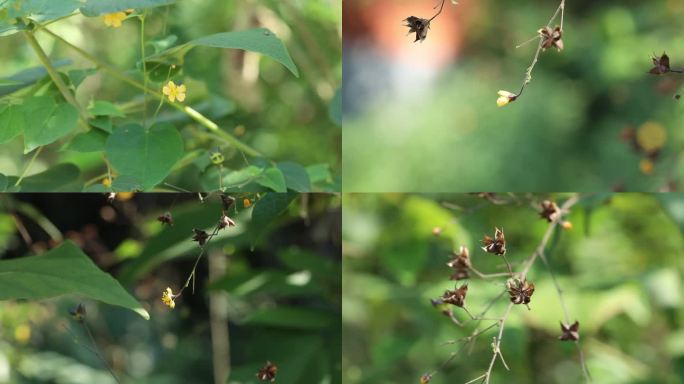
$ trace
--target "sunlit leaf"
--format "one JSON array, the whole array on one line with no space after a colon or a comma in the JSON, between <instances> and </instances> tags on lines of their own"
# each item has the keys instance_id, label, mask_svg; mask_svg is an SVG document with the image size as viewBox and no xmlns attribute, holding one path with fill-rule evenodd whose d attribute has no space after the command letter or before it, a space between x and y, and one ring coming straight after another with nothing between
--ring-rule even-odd
<instances>
[{"instance_id":1,"label":"sunlit leaf","mask_svg":"<svg viewBox=\"0 0 684 384\"><path fill-rule=\"evenodd\" d=\"M78 111L72 105L65 103L56 103L55 100L48 96L37 96L25 100L21 108L24 115L24 152L27 153L40 146L49 144L68 134L77 127L78 117Z\"/></svg>"},{"instance_id":2,"label":"sunlit leaf","mask_svg":"<svg viewBox=\"0 0 684 384\"><path fill-rule=\"evenodd\" d=\"M117 281L108 274L99 269L74 243L67 241L60 246L42 255L0 261L0 300L27 299L31 300L52 298L57 296L74 294L133 310L148 320L149 314L136 299L131 296Z\"/></svg>"},{"instance_id":3,"label":"sunlit leaf","mask_svg":"<svg viewBox=\"0 0 684 384\"><path fill-rule=\"evenodd\" d=\"M177 131L171 124L154 124L148 131L138 124L130 124L117 128L108 139L106 145L106 154L111 164L120 175L133 176L141 182L144 190L150 189L164 180L168 175L175 164L183 155L183 141Z\"/></svg>"}]
</instances>

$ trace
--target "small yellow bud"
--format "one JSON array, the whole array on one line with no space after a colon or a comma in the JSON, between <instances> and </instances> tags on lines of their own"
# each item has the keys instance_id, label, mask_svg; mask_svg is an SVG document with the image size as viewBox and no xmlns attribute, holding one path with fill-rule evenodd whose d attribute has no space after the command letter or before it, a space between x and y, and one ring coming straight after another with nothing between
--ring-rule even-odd
<instances>
[{"instance_id":1,"label":"small yellow bud","mask_svg":"<svg viewBox=\"0 0 684 384\"><path fill-rule=\"evenodd\" d=\"M247 198L246 197L243 201L243 205L246 209L247 208L251 206L251 201Z\"/></svg>"},{"instance_id":2,"label":"small yellow bud","mask_svg":"<svg viewBox=\"0 0 684 384\"><path fill-rule=\"evenodd\" d=\"M568 221L563 221L561 224L562 228L566 230L571 230L573 229L573 225L572 222Z\"/></svg>"},{"instance_id":3,"label":"small yellow bud","mask_svg":"<svg viewBox=\"0 0 684 384\"><path fill-rule=\"evenodd\" d=\"M504 90L499 90L498 93L499 96L497 100L497 105L498 107L502 107L516 100L518 96L518 95L515 94Z\"/></svg>"}]
</instances>

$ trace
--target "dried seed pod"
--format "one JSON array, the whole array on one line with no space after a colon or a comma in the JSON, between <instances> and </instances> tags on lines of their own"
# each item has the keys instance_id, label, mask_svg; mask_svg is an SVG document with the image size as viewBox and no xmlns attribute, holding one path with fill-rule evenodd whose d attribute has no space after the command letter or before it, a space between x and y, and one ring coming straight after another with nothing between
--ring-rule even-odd
<instances>
[{"instance_id":1,"label":"dried seed pod","mask_svg":"<svg viewBox=\"0 0 684 384\"><path fill-rule=\"evenodd\" d=\"M198 242L200 246L201 246L205 245L209 237L208 233L206 231L197 229L193 229L193 235L192 240Z\"/></svg>"},{"instance_id":2,"label":"dried seed pod","mask_svg":"<svg viewBox=\"0 0 684 384\"><path fill-rule=\"evenodd\" d=\"M468 287L467 283L458 288L453 290L446 290L441 299L444 303L451 304L462 308L465 304L465 298L467 293Z\"/></svg>"},{"instance_id":3,"label":"dried seed pod","mask_svg":"<svg viewBox=\"0 0 684 384\"><path fill-rule=\"evenodd\" d=\"M425 373L427 374L423 374L420 379L420 384L427 384L431 382L432 376L433 375Z\"/></svg>"},{"instance_id":4,"label":"dried seed pod","mask_svg":"<svg viewBox=\"0 0 684 384\"><path fill-rule=\"evenodd\" d=\"M651 74L659 75L667 73L671 71L670 64L669 56L664 52L660 57L652 56L652 60L654 67L648 72Z\"/></svg>"},{"instance_id":5,"label":"dried seed pod","mask_svg":"<svg viewBox=\"0 0 684 384\"><path fill-rule=\"evenodd\" d=\"M235 198L224 193L223 192L220 196L222 202L223 208L224 211L228 211L234 203L235 202Z\"/></svg>"},{"instance_id":6,"label":"dried seed pod","mask_svg":"<svg viewBox=\"0 0 684 384\"><path fill-rule=\"evenodd\" d=\"M579 340L579 322L575 321L573 324L569 325L560 322L562 334L559 338L559 340L564 341L575 341Z\"/></svg>"},{"instance_id":7,"label":"dried seed pod","mask_svg":"<svg viewBox=\"0 0 684 384\"><path fill-rule=\"evenodd\" d=\"M560 209L554 201L550 200L545 200L541 203L542 211L540 212L540 216L545 219L549 222L553 222L559 217L561 213Z\"/></svg>"},{"instance_id":8,"label":"dried seed pod","mask_svg":"<svg viewBox=\"0 0 684 384\"><path fill-rule=\"evenodd\" d=\"M535 288L534 284L526 280L522 280L515 278L511 278L506 282L508 293L509 293L510 301L515 304L523 304L528 305L530 301L531 297L534 292Z\"/></svg>"},{"instance_id":9,"label":"dried seed pod","mask_svg":"<svg viewBox=\"0 0 684 384\"><path fill-rule=\"evenodd\" d=\"M451 274L450 280L461 280L469 278L469 270L471 263L469 257L469 252L467 248L463 246L461 246L458 253L454 252L453 257L446 265L454 270L452 276Z\"/></svg>"},{"instance_id":10,"label":"dried seed pod","mask_svg":"<svg viewBox=\"0 0 684 384\"><path fill-rule=\"evenodd\" d=\"M261 381L275 382L278 367L274 364L269 361L260 369L256 375L257 378Z\"/></svg>"},{"instance_id":11,"label":"dried seed pod","mask_svg":"<svg viewBox=\"0 0 684 384\"><path fill-rule=\"evenodd\" d=\"M485 252L492 253L498 255L503 255L506 253L506 249L505 238L503 230L495 227L495 233L494 238L485 235L482 241L484 245L482 248Z\"/></svg>"},{"instance_id":12,"label":"dried seed pod","mask_svg":"<svg viewBox=\"0 0 684 384\"><path fill-rule=\"evenodd\" d=\"M403 20L406 22L405 26L410 28L408 34L415 33L417 38L413 42L422 41L426 40L428 30L430 27L430 20L416 17L415 16L411 16Z\"/></svg>"},{"instance_id":13,"label":"dried seed pod","mask_svg":"<svg viewBox=\"0 0 684 384\"><path fill-rule=\"evenodd\" d=\"M173 218L170 212L165 212L165 213L157 217L157 220L163 224L173 225L174 223Z\"/></svg>"},{"instance_id":14,"label":"dried seed pod","mask_svg":"<svg viewBox=\"0 0 684 384\"><path fill-rule=\"evenodd\" d=\"M232 227L236 225L236 224L231 218L224 214L223 214L220 219L218 225L219 229L224 229L227 227Z\"/></svg>"},{"instance_id":15,"label":"dried seed pod","mask_svg":"<svg viewBox=\"0 0 684 384\"><path fill-rule=\"evenodd\" d=\"M551 47L555 47L560 52L564 47L562 39L562 31L558 25L552 29L551 27L545 26L538 31L542 38L542 49L544 50Z\"/></svg>"}]
</instances>

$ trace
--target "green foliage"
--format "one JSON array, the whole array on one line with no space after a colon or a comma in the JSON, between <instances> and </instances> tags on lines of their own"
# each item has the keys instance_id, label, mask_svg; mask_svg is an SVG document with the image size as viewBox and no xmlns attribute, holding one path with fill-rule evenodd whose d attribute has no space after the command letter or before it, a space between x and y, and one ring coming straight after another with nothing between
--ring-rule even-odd
<instances>
[{"instance_id":1,"label":"green foliage","mask_svg":"<svg viewBox=\"0 0 684 384\"><path fill-rule=\"evenodd\" d=\"M63 295L75 294L105 303L119 306L133 310L148 320L149 314L119 283L108 274L103 272L74 244L66 241L64 244L40 256L27 257L13 260L0 261L0 273L3 277L0 292L0 300L33 299L45 299Z\"/></svg>"},{"instance_id":2,"label":"green foliage","mask_svg":"<svg viewBox=\"0 0 684 384\"><path fill-rule=\"evenodd\" d=\"M78 167L77 184L68 180L57 189L75 191L186 190L267 192L339 190L339 146L341 132L322 129L334 125L335 114L331 112L338 100L327 89L338 89L341 76L341 47L329 45L338 30L321 12L309 13L308 6L296 5L286 11L279 6L273 8L286 41L266 28L244 29L240 15L267 10L264 5L210 2L213 8L196 7L188 11L185 4L168 0L80 1L5 0L0 2L0 34L13 44L3 45L0 54L10 58L0 74L0 171L19 182L12 190L27 191L24 180L39 181L29 188L52 183L41 179L40 172L65 163ZM337 67L320 69L300 79L297 60L305 63L323 57ZM172 102L162 92L169 82L186 87L186 99ZM100 16L117 12L127 12L121 28L108 28ZM225 12L222 22L190 23L183 18L195 12L207 12L196 19L206 20ZM265 60L243 62L244 56L220 52L216 48L262 54ZM297 33L309 33L312 28L319 32L317 52L307 50L315 41L300 38ZM63 28L79 24L80 43L74 45ZM210 163L209 153L222 152L224 163ZM33 51L22 50L21 37L26 38ZM314 182L309 176L309 166L319 172ZM25 68L38 57L41 67ZM134 124L149 133L130 129ZM44 51L48 41L53 41L49 52ZM288 24L296 19L297 28ZM287 47L294 45L293 56ZM26 33L8 36L21 30Z\"/></svg>"},{"instance_id":3,"label":"green foliage","mask_svg":"<svg viewBox=\"0 0 684 384\"><path fill-rule=\"evenodd\" d=\"M452 271L445 265L461 244L469 248L472 265L485 274L507 270L500 257L480 251L482 236L497 226L505 229L509 261L517 271L538 246L549 223L539 217L540 201L550 197L561 203L569 195L498 194L496 203L467 194L413 195L356 195L344 195L343 210L343 283L343 382L352 383L417 382L422 374L438 370L430 384L466 382L484 373L492 357L491 338L497 335L496 326L462 349L448 365L440 365L460 349L462 343L444 344L470 335L473 330L487 327L489 320L458 327L429 302L457 283L448 279ZM672 341L681 337L680 324L683 315L684 299L681 294L683 263L684 233L676 219L682 215L680 194L624 194L583 195L566 218L573 225L572 230L558 230L550 241L545 254L561 288L571 321L580 321L580 342L594 382L615 383L677 382L682 367L683 350ZM557 341L564 316L552 278L543 262L538 258L527 277L537 286L528 309L515 306L504 328L501 347L509 372L497 360L491 382L583 382L575 346ZM479 314L503 289L503 279L481 279L471 273L466 304L471 314ZM492 305L487 318L499 318L507 305L506 296ZM455 315L460 321L469 318L461 309L454 307ZM433 235L433 227L443 228L439 236Z\"/></svg>"},{"instance_id":4,"label":"green foliage","mask_svg":"<svg viewBox=\"0 0 684 384\"><path fill-rule=\"evenodd\" d=\"M136 124L130 124L117 128L107 140L105 152L113 167L122 175L137 179L142 190L150 189L165 179L175 164L183 156L183 141L174 126L170 124L160 123L146 129Z\"/></svg>"}]
</instances>

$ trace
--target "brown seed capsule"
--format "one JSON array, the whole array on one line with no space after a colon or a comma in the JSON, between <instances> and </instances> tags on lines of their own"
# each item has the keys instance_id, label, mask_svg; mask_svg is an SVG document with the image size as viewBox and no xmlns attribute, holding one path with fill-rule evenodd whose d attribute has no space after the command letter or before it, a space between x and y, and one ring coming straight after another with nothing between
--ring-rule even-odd
<instances>
[{"instance_id":1,"label":"brown seed capsule","mask_svg":"<svg viewBox=\"0 0 684 384\"><path fill-rule=\"evenodd\" d=\"M173 218L170 212L165 212L165 213L159 216L158 216L157 220L163 224L173 225L174 223Z\"/></svg>"},{"instance_id":2,"label":"brown seed capsule","mask_svg":"<svg viewBox=\"0 0 684 384\"><path fill-rule=\"evenodd\" d=\"M653 56L652 61L654 66L649 72L650 74L659 75L667 73L671 71L670 64L669 56L664 52L660 57Z\"/></svg>"},{"instance_id":3,"label":"brown seed capsule","mask_svg":"<svg viewBox=\"0 0 684 384\"><path fill-rule=\"evenodd\" d=\"M265 366L260 369L256 375L257 379L261 381L275 382L276 376L278 369L276 365L268 361Z\"/></svg>"},{"instance_id":4,"label":"brown seed capsule","mask_svg":"<svg viewBox=\"0 0 684 384\"><path fill-rule=\"evenodd\" d=\"M430 28L430 20L426 19L419 18L414 16L410 16L404 20L406 22L405 26L410 28L408 34L415 32L416 34L416 38L413 42L421 41L421 42L425 40L427 36L428 29Z\"/></svg>"},{"instance_id":5,"label":"brown seed capsule","mask_svg":"<svg viewBox=\"0 0 684 384\"><path fill-rule=\"evenodd\" d=\"M232 227L236 225L234 221L229 217L227 215L223 214L218 224L219 229L224 229L227 227Z\"/></svg>"},{"instance_id":6,"label":"brown seed capsule","mask_svg":"<svg viewBox=\"0 0 684 384\"><path fill-rule=\"evenodd\" d=\"M430 383L431 379L432 379L432 375L430 374L423 374L420 379L420 384L426 384Z\"/></svg>"},{"instance_id":7,"label":"brown seed capsule","mask_svg":"<svg viewBox=\"0 0 684 384\"><path fill-rule=\"evenodd\" d=\"M553 29L547 26L542 28L538 31L542 38L542 49L544 50L554 46L559 52L565 47L562 40L562 31L558 25Z\"/></svg>"},{"instance_id":8,"label":"brown seed capsule","mask_svg":"<svg viewBox=\"0 0 684 384\"><path fill-rule=\"evenodd\" d=\"M463 284L460 288L453 290L446 290L441 299L444 303L451 304L462 308L465 304L465 299L467 292L468 288L468 284Z\"/></svg>"},{"instance_id":9,"label":"brown seed capsule","mask_svg":"<svg viewBox=\"0 0 684 384\"><path fill-rule=\"evenodd\" d=\"M458 253L454 252L453 255L453 259L447 262L447 266L455 270L449 280L458 280L467 279L469 276L469 270L471 263L469 257L469 252L467 248L463 246L461 246Z\"/></svg>"},{"instance_id":10,"label":"brown seed capsule","mask_svg":"<svg viewBox=\"0 0 684 384\"><path fill-rule=\"evenodd\" d=\"M220 197L223 205L223 209L224 211L228 211L235 201L235 198L226 194L221 194Z\"/></svg>"},{"instance_id":11,"label":"brown seed capsule","mask_svg":"<svg viewBox=\"0 0 684 384\"><path fill-rule=\"evenodd\" d=\"M579 340L579 322L575 321L573 324L569 325L560 322L562 334L559 338L559 340L564 341L575 341Z\"/></svg>"},{"instance_id":12,"label":"brown seed capsule","mask_svg":"<svg viewBox=\"0 0 684 384\"><path fill-rule=\"evenodd\" d=\"M511 302L515 304L529 304L531 297L534 292L535 288L534 284L525 280L521 280L516 278L512 278L507 281L507 288Z\"/></svg>"},{"instance_id":13,"label":"brown seed capsule","mask_svg":"<svg viewBox=\"0 0 684 384\"><path fill-rule=\"evenodd\" d=\"M503 255L506 253L505 238L503 230L495 227L495 233L494 238L485 235L482 241L484 245L482 248L485 252L492 253L498 255Z\"/></svg>"},{"instance_id":14,"label":"brown seed capsule","mask_svg":"<svg viewBox=\"0 0 684 384\"><path fill-rule=\"evenodd\" d=\"M542 211L540 212L540 216L545 219L549 222L553 222L558 218L561 213L560 209L554 201L549 200L545 200L541 203Z\"/></svg>"},{"instance_id":15,"label":"brown seed capsule","mask_svg":"<svg viewBox=\"0 0 684 384\"><path fill-rule=\"evenodd\" d=\"M209 237L208 233L206 231L197 229L193 229L194 236L193 234L192 240L198 242L201 247L205 244Z\"/></svg>"}]
</instances>

